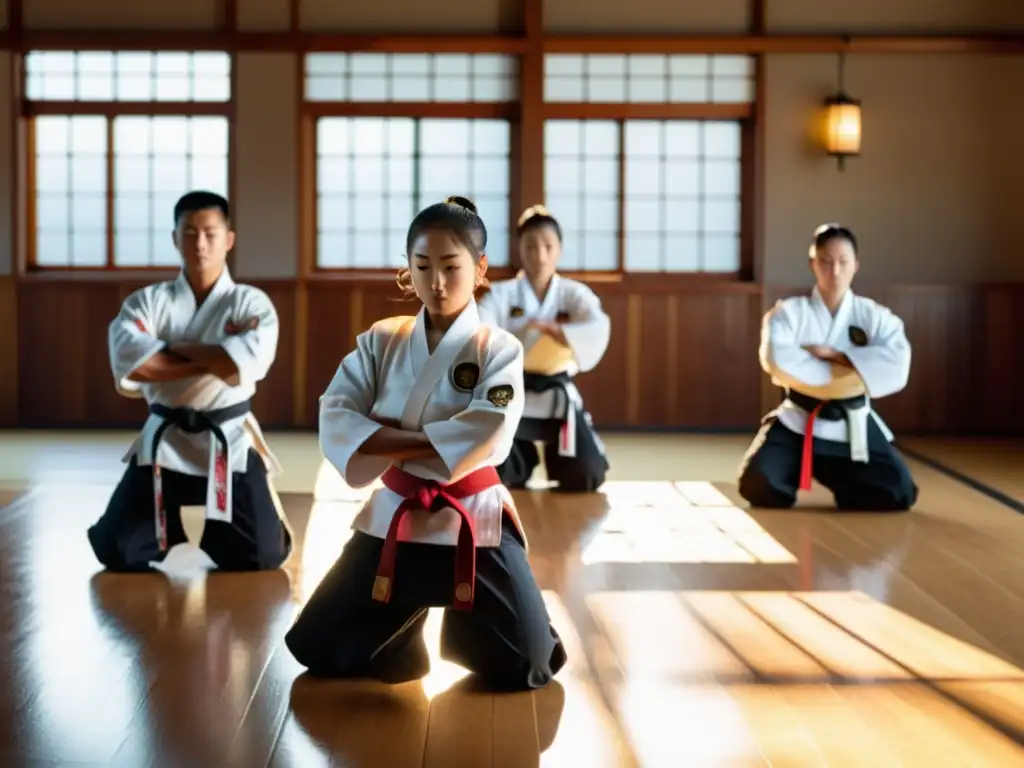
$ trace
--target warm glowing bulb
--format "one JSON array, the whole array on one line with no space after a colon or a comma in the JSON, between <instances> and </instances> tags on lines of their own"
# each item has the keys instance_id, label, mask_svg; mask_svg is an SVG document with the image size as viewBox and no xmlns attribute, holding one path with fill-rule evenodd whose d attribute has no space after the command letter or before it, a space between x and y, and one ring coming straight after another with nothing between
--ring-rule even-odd
<instances>
[{"instance_id":1,"label":"warm glowing bulb","mask_svg":"<svg viewBox=\"0 0 1024 768\"><path fill-rule=\"evenodd\" d=\"M854 155L859 154L861 145L861 108L859 104L846 101L828 103L826 115L826 149L830 154L843 155Z\"/></svg>"}]
</instances>

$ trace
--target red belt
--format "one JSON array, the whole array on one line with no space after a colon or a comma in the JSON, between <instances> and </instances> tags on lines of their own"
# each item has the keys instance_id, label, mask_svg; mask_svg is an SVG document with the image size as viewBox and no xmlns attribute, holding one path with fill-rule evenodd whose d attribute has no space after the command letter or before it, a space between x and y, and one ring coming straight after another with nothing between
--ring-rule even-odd
<instances>
[{"instance_id":1,"label":"red belt","mask_svg":"<svg viewBox=\"0 0 1024 768\"><path fill-rule=\"evenodd\" d=\"M389 603L393 585L400 523L410 510L433 511L439 505L454 509L461 517L455 560L455 609L472 610L475 585L475 565L476 547L473 517L459 500L478 494L502 483L494 466L483 467L467 475L455 483L444 485L412 475L392 465L382 476L383 485L404 499L394 514L386 536L373 591L373 600Z\"/></svg>"},{"instance_id":2,"label":"red belt","mask_svg":"<svg viewBox=\"0 0 1024 768\"><path fill-rule=\"evenodd\" d=\"M813 410L809 411L805 427L804 434L800 480L799 489L804 491L811 490L813 474L813 434L816 417L826 402L821 402Z\"/></svg>"}]
</instances>

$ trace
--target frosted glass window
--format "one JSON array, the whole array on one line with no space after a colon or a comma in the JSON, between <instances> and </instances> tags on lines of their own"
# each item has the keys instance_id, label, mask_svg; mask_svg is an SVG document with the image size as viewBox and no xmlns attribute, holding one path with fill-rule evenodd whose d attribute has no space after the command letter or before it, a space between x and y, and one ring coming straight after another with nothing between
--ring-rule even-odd
<instances>
[{"instance_id":1,"label":"frosted glass window","mask_svg":"<svg viewBox=\"0 0 1024 768\"><path fill-rule=\"evenodd\" d=\"M548 54L545 58L545 98L546 102L593 103L752 103L754 96L753 81L754 71L753 58L749 56L713 55L663 55L629 54L604 55Z\"/></svg>"},{"instance_id":2,"label":"frosted glass window","mask_svg":"<svg viewBox=\"0 0 1024 768\"><path fill-rule=\"evenodd\" d=\"M738 272L741 267L741 128L739 122L691 121L651 121L625 121L625 191L625 270L636 272Z\"/></svg>"},{"instance_id":3,"label":"frosted glass window","mask_svg":"<svg viewBox=\"0 0 1024 768\"><path fill-rule=\"evenodd\" d=\"M120 267L162 266L173 267L180 263L180 257L172 244L173 208L180 196L191 190L204 190L228 196L228 120L224 117L152 116L123 116L114 119L114 261Z\"/></svg>"},{"instance_id":4,"label":"frosted glass window","mask_svg":"<svg viewBox=\"0 0 1024 768\"><path fill-rule=\"evenodd\" d=\"M614 121L548 120L545 125L545 203L559 221L563 231L563 251L559 265L562 270L612 271L618 268L619 194L619 159L620 125Z\"/></svg>"},{"instance_id":5,"label":"frosted glass window","mask_svg":"<svg viewBox=\"0 0 1024 768\"><path fill-rule=\"evenodd\" d=\"M105 117L101 116L40 116L35 119L34 193L35 197L34 267L99 267L107 265L111 245L114 267L178 266L180 258L172 243L173 207L182 194L199 188L228 196L228 119L223 117L144 116ZM113 243L108 245L108 231L113 233ZM112 197L112 212L107 200Z\"/></svg>"},{"instance_id":6,"label":"frosted glass window","mask_svg":"<svg viewBox=\"0 0 1024 768\"><path fill-rule=\"evenodd\" d=\"M495 266L508 264L510 204L509 198L510 156L510 127L506 121L478 119L330 118L317 120L318 266L325 269L397 269L405 263L405 238L410 221L418 210L455 194L472 198L488 230L487 259ZM455 59L448 66L457 67Z\"/></svg>"},{"instance_id":7,"label":"frosted glass window","mask_svg":"<svg viewBox=\"0 0 1024 768\"><path fill-rule=\"evenodd\" d=\"M107 263L106 233L107 229L106 204L108 183L107 172L107 121L104 117L81 116L41 116L35 120L35 263L42 267L99 267Z\"/></svg>"},{"instance_id":8,"label":"frosted glass window","mask_svg":"<svg viewBox=\"0 0 1024 768\"><path fill-rule=\"evenodd\" d=\"M34 101L143 102L228 102L231 95L231 56L223 52L47 51L30 51L25 57L25 87L27 100Z\"/></svg>"},{"instance_id":9,"label":"frosted glass window","mask_svg":"<svg viewBox=\"0 0 1024 768\"><path fill-rule=\"evenodd\" d=\"M507 102L516 100L518 93L517 58L499 54L404 54L372 53L325 53L309 53L305 57L305 99L317 102Z\"/></svg>"}]
</instances>

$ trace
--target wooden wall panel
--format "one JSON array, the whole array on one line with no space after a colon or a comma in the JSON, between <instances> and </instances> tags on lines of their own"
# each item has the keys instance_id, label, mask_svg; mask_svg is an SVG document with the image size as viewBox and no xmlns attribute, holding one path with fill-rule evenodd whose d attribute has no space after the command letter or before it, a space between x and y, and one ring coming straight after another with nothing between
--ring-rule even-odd
<instances>
[{"instance_id":1,"label":"wooden wall panel","mask_svg":"<svg viewBox=\"0 0 1024 768\"><path fill-rule=\"evenodd\" d=\"M675 294L654 285L648 290L612 283L594 285L614 323L608 354L596 371L580 376L579 385L597 424L602 427L728 429L754 429L761 414L779 401L779 394L755 364L761 317L777 298L806 290L779 286L695 285ZM915 356L908 390L878 403L879 411L898 433L1024 434L1024 406L1017 393L1024 357L1018 329L1024 328L1024 283L992 286L866 286L860 290L894 309L905 321ZM144 406L115 394L107 360L106 330L122 299L141 284L136 281L50 279L0 282L0 354L18 363L0 374L0 424L26 426L136 426L144 419ZM255 397L254 410L264 427L315 427L319 400L344 355L353 348L356 334L384 316L415 313L416 305L401 301L392 281L326 280L306 282L303 291L291 280L255 281L275 301L282 327L277 362ZM299 327L299 296L306 295L304 333ZM295 371L301 360L296 339L305 344L305 370ZM296 402L303 418L294 418Z\"/></svg>"},{"instance_id":2,"label":"wooden wall panel","mask_svg":"<svg viewBox=\"0 0 1024 768\"><path fill-rule=\"evenodd\" d=\"M903 319L914 352L909 384L903 392L876 402L877 410L896 433L1017 435L1024 434L1024 404L1015 393L1024 365L1024 345L1019 341L1020 329L1024 329L1024 282L997 285L943 286L860 286L859 292L887 306ZM766 310L778 299L807 289L773 286L766 289L762 304ZM778 402L778 391L766 384L761 395L763 408Z\"/></svg>"},{"instance_id":3,"label":"wooden wall panel","mask_svg":"<svg viewBox=\"0 0 1024 768\"><path fill-rule=\"evenodd\" d=\"M0 362L0 424L0 428L10 428L18 423L18 329L16 282L14 278L7 276L0 276Z\"/></svg>"},{"instance_id":4,"label":"wooden wall panel","mask_svg":"<svg viewBox=\"0 0 1024 768\"><path fill-rule=\"evenodd\" d=\"M296 355L294 340L296 331L296 293L294 280L260 281L248 282L266 292L276 308L279 321L279 338L276 361L265 380L259 384L252 404L253 412L263 428L278 428L293 426L294 370Z\"/></svg>"},{"instance_id":5,"label":"wooden wall panel","mask_svg":"<svg viewBox=\"0 0 1024 768\"><path fill-rule=\"evenodd\" d=\"M144 284L137 281L125 282L93 279L81 280L26 280L18 286L17 318L18 338L18 425L24 427L91 426L129 427L139 425L146 416L145 404L118 395L109 368L107 329L125 298ZM277 362L254 399L254 411L265 427L291 426L292 391L291 372L293 358L294 314L294 282L259 282L275 303L282 327Z\"/></svg>"}]
</instances>

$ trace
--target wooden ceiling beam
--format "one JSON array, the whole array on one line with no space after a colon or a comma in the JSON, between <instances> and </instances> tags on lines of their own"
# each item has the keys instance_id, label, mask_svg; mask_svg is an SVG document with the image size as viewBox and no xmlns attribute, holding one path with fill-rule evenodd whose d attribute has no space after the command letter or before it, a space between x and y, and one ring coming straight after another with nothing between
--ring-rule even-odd
<instances>
[{"instance_id":1,"label":"wooden ceiling beam","mask_svg":"<svg viewBox=\"0 0 1024 768\"><path fill-rule=\"evenodd\" d=\"M278 32L273 33L185 30L170 31L88 30L23 30L20 35L0 30L0 48L30 50L194 50L319 52L346 51L413 53L491 53L522 54L527 50L527 37L519 35L357 35L345 33ZM826 54L844 51L853 54L1024 54L1024 35L870 35L846 37L838 35L752 35L622 36L580 36L548 35L543 38L544 53L635 54Z\"/></svg>"}]
</instances>

